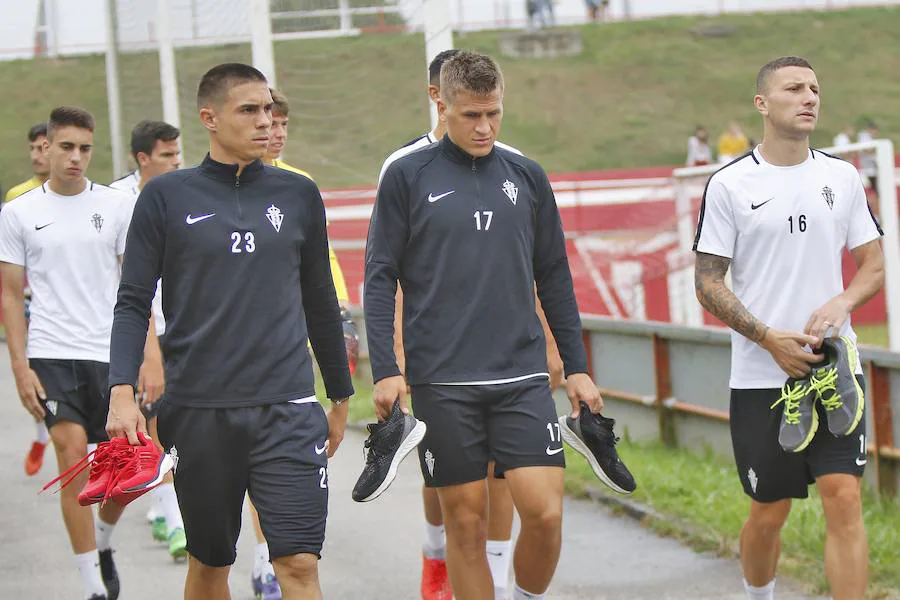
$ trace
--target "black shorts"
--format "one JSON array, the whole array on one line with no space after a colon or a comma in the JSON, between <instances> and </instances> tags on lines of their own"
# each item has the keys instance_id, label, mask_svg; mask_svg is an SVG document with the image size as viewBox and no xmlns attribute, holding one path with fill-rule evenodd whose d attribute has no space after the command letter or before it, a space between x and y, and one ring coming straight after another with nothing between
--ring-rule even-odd
<instances>
[{"instance_id":1,"label":"black shorts","mask_svg":"<svg viewBox=\"0 0 900 600\"><path fill-rule=\"evenodd\" d=\"M441 487L481 480L486 477L488 460L495 460L500 472L528 466L565 466L555 406L546 377L538 377L514 383L486 385L418 385L410 388L416 417L425 422L428 428L424 438L418 447L421 469L427 487Z\"/></svg>"},{"instance_id":2,"label":"black shorts","mask_svg":"<svg viewBox=\"0 0 900 600\"><path fill-rule=\"evenodd\" d=\"M37 375L46 393L46 400L42 402L45 412L44 422L49 430L59 421L69 421L77 423L86 430L88 443L97 443L109 440L105 430L109 407L109 364L86 360L52 359L33 358L29 360L30 367Z\"/></svg>"},{"instance_id":3,"label":"black shorts","mask_svg":"<svg viewBox=\"0 0 900 600\"><path fill-rule=\"evenodd\" d=\"M272 559L303 553L320 555L325 535L328 495L326 442L329 429L324 411L318 402L286 403L240 408L201 408L185 407L166 402L158 414L158 431L163 448L177 459L174 476L179 505L184 521L189 553L203 564L216 567L234 564L245 495L247 491L256 508Z\"/></svg>"},{"instance_id":4,"label":"black shorts","mask_svg":"<svg viewBox=\"0 0 900 600\"><path fill-rule=\"evenodd\" d=\"M866 420L864 415L856 429L847 436L835 437L828 430L826 413L820 402L816 403L819 423L817 431L810 445L799 453L785 452L777 441L783 412L783 403L774 409L770 406L779 399L781 391L777 389L732 389L730 404L731 433L737 470L746 494L760 502L771 502L788 498L807 498L808 486L822 475L841 473L863 476L866 460ZM865 383L862 375L857 377L865 392Z\"/></svg>"}]
</instances>

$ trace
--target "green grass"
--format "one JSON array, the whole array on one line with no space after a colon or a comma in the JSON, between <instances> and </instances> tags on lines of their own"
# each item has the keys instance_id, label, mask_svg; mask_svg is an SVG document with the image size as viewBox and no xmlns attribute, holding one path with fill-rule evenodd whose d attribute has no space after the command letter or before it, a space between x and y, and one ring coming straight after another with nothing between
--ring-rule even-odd
<instances>
[{"instance_id":1,"label":"green grass","mask_svg":"<svg viewBox=\"0 0 900 600\"><path fill-rule=\"evenodd\" d=\"M853 324L853 328L857 335L858 339L858 343L886 348L889 346L889 332L886 324L877 324L865 325Z\"/></svg>"},{"instance_id":2,"label":"green grass","mask_svg":"<svg viewBox=\"0 0 900 600\"><path fill-rule=\"evenodd\" d=\"M659 443L636 443L628 440L627 436L618 447L622 458L635 475L639 487L630 498L670 518L677 526L657 521L647 523L660 533L677 537L699 550L735 557L740 530L749 508L749 498L744 494L732 463L710 453L700 454L681 449L668 448ZM808 586L812 592L821 593L826 590L823 562L824 518L820 498L812 487L809 500L795 502L788 523L783 532L780 572ZM897 550L900 546L900 502L880 499L867 490L864 497L864 514L870 546L871 599L900 598L900 571L897 567ZM589 487L602 488L586 461L567 446L567 490L576 495L583 495ZM374 420L368 373L361 373L354 381L358 393L351 401L351 422Z\"/></svg>"},{"instance_id":3,"label":"green grass","mask_svg":"<svg viewBox=\"0 0 900 600\"><path fill-rule=\"evenodd\" d=\"M689 533L685 534L681 528L674 529L663 523L655 523L654 527L663 533L680 536L699 550L716 552L728 556L736 556L740 530L749 509L749 498L744 494L732 463L710 453L699 454L680 449L668 448L659 443L636 443L624 441L618 447L623 460L635 475L639 486L631 498L681 522ZM782 535L782 558L779 568L780 572L809 586L811 591L822 593L826 591L823 561L824 517L820 498L813 487L808 500L794 502L790 517ZM864 497L864 514L870 545L871 598L900 598L900 572L897 568L897 550L900 546L900 503L880 499L867 490ZM584 491L586 485L601 487L584 459L567 447L567 487L574 493Z\"/></svg>"},{"instance_id":4,"label":"green grass","mask_svg":"<svg viewBox=\"0 0 900 600\"><path fill-rule=\"evenodd\" d=\"M371 422L375 420L374 413L374 408L371 400L373 387L371 381L371 376L366 372L359 372L353 379L353 385L356 393L349 402L348 424L357 424L361 422ZM326 408L330 405L321 377L317 375L316 380L316 396Z\"/></svg>"},{"instance_id":5,"label":"green grass","mask_svg":"<svg viewBox=\"0 0 900 600\"><path fill-rule=\"evenodd\" d=\"M456 46L492 53L502 62L507 84L502 138L540 161L548 171L570 171L683 163L687 137L697 123L704 123L716 137L732 118L743 124L751 138L760 139L761 123L752 105L754 79L759 65L782 53L807 55L816 69L822 86L822 118L812 143L824 147L846 123L873 116L885 134L900 143L900 113L893 102L900 94L900 51L900 9L894 7L841 11L670 18L580 28L585 52L575 57L552 59L513 59L499 53L500 31L456 34ZM323 187L374 183L383 158L401 143L422 132L428 122L424 89L424 44L421 34L370 34L355 38L280 42L276 44L277 80L292 102L291 137L286 155L290 162L309 170ZM50 108L63 103L84 106L97 116L96 153L90 175L100 182L112 178L103 58L90 57L0 62L0 85L5 91L0 110L0 181L5 189L30 175L23 137L30 124L46 118ZM187 163L199 161L207 144L193 107L196 82L211 65L231 60L250 61L249 44L222 47L178 50L177 67ZM151 52L120 56L124 125L127 130L140 119L161 117L157 56ZM731 37L698 37L691 32L697 25L725 22L735 27Z\"/></svg>"}]
</instances>

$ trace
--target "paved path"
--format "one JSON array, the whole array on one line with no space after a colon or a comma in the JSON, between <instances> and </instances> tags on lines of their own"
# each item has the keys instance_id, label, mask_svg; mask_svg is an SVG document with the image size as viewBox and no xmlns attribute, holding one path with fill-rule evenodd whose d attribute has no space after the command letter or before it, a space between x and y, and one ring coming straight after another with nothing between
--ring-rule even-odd
<instances>
[{"instance_id":1,"label":"paved path","mask_svg":"<svg viewBox=\"0 0 900 600\"><path fill-rule=\"evenodd\" d=\"M567 500L562 557L549 597L555 599L634 600L743 600L737 562L700 555L670 539L661 538L627 518L614 516L589 501ZM349 494L363 463L361 434L350 432L330 468L331 501L327 540L321 570L325 599L388 600L417 598L422 524L418 464L408 459L391 489L377 501L363 505L353 503ZM0 484L5 500L0 516L0 598L40 598L44 600L79 600L81 587L65 534L56 497L36 494L42 484L54 477L55 463L51 452L40 475L26 479L21 463L34 431L16 397L5 346L0 348ZM163 546L152 541L144 517L149 501L141 498L128 509L112 538L122 581L122 600L180 599L186 566L171 562ZM250 599L249 577L254 543L247 520L240 542L238 557L231 579L234 600ZM788 592L781 585L779 600L799 600L808 597Z\"/></svg>"}]
</instances>

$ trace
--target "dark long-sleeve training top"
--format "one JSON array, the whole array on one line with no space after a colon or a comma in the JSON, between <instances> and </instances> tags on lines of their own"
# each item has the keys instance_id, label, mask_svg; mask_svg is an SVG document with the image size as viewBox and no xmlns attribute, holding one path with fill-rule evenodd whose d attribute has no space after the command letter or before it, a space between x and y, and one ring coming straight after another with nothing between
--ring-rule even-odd
<instances>
[{"instance_id":1,"label":"dark long-sleeve training top","mask_svg":"<svg viewBox=\"0 0 900 600\"><path fill-rule=\"evenodd\" d=\"M398 280L404 292L403 329L407 381L411 384L497 382L547 372L545 337L535 310L534 284L568 374L587 371L585 350L560 217L548 178L538 163L497 146L485 157L473 158L445 136L441 141L394 161L387 169L379 187L369 231L366 254L364 304L368 346L375 381L400 373L393 349L394 299Z\"/></svg>"},{"instance_id":2,"label":"dark long-sleeve training top","mask_svg":"<svg viewBox=\"0 0 900 600\"><path fill-rule=\"evenodd\" d=\"M219 163L207 156L201 165L159 176L148 182L138 198L127 237L122 276L115 311L111 342L110 385L135 383L141 363L151 302L159 277L164 280L163 309L168 328L162 345L166 364L167 401L183 406L230 407L265 405L314 396L314 379L307 339L316 355L329 398L344 398L353 394L343 338L340 314L330 268L324 206L318 187L305 176L253 162L237 175L238 166Z\"/></svg>"}]
</instances>

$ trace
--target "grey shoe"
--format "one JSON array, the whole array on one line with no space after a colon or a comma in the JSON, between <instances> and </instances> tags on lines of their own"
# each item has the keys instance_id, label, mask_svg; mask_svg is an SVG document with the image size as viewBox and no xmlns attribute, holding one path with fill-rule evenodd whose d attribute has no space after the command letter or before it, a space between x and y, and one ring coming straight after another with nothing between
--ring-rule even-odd
<instances>
[{"instance_id":1,"label":"grey shoe","mask_svg":"<svg viewBox=\"0 0 900 600\"><path fill-rule=\"evenodd\" d=\"M780 404L784 404L779 433L779 443L785 452L801 452L810 444L814 437L818 427L818 416L815 408L816 392L808 379L799 379L789 378L782 388L780 398L770 406L773 410Z\"/></svg>"},{"instance_id":2,"label":"grey shoe","mask_svg":"<svg viewBox=\"0 0 900 600\"><path fill-rule=\"evenodd\" d=\"M829 431L836 436L846 436L856 429L864 414L865 398L863 390L855 375L859 360L858 350L850 338L843 336L838 338L826 338L823 344L825 357L821 365L814 365L810 379L810 383L815 390L826 412Z\"/></svg>"}]
</instances>

